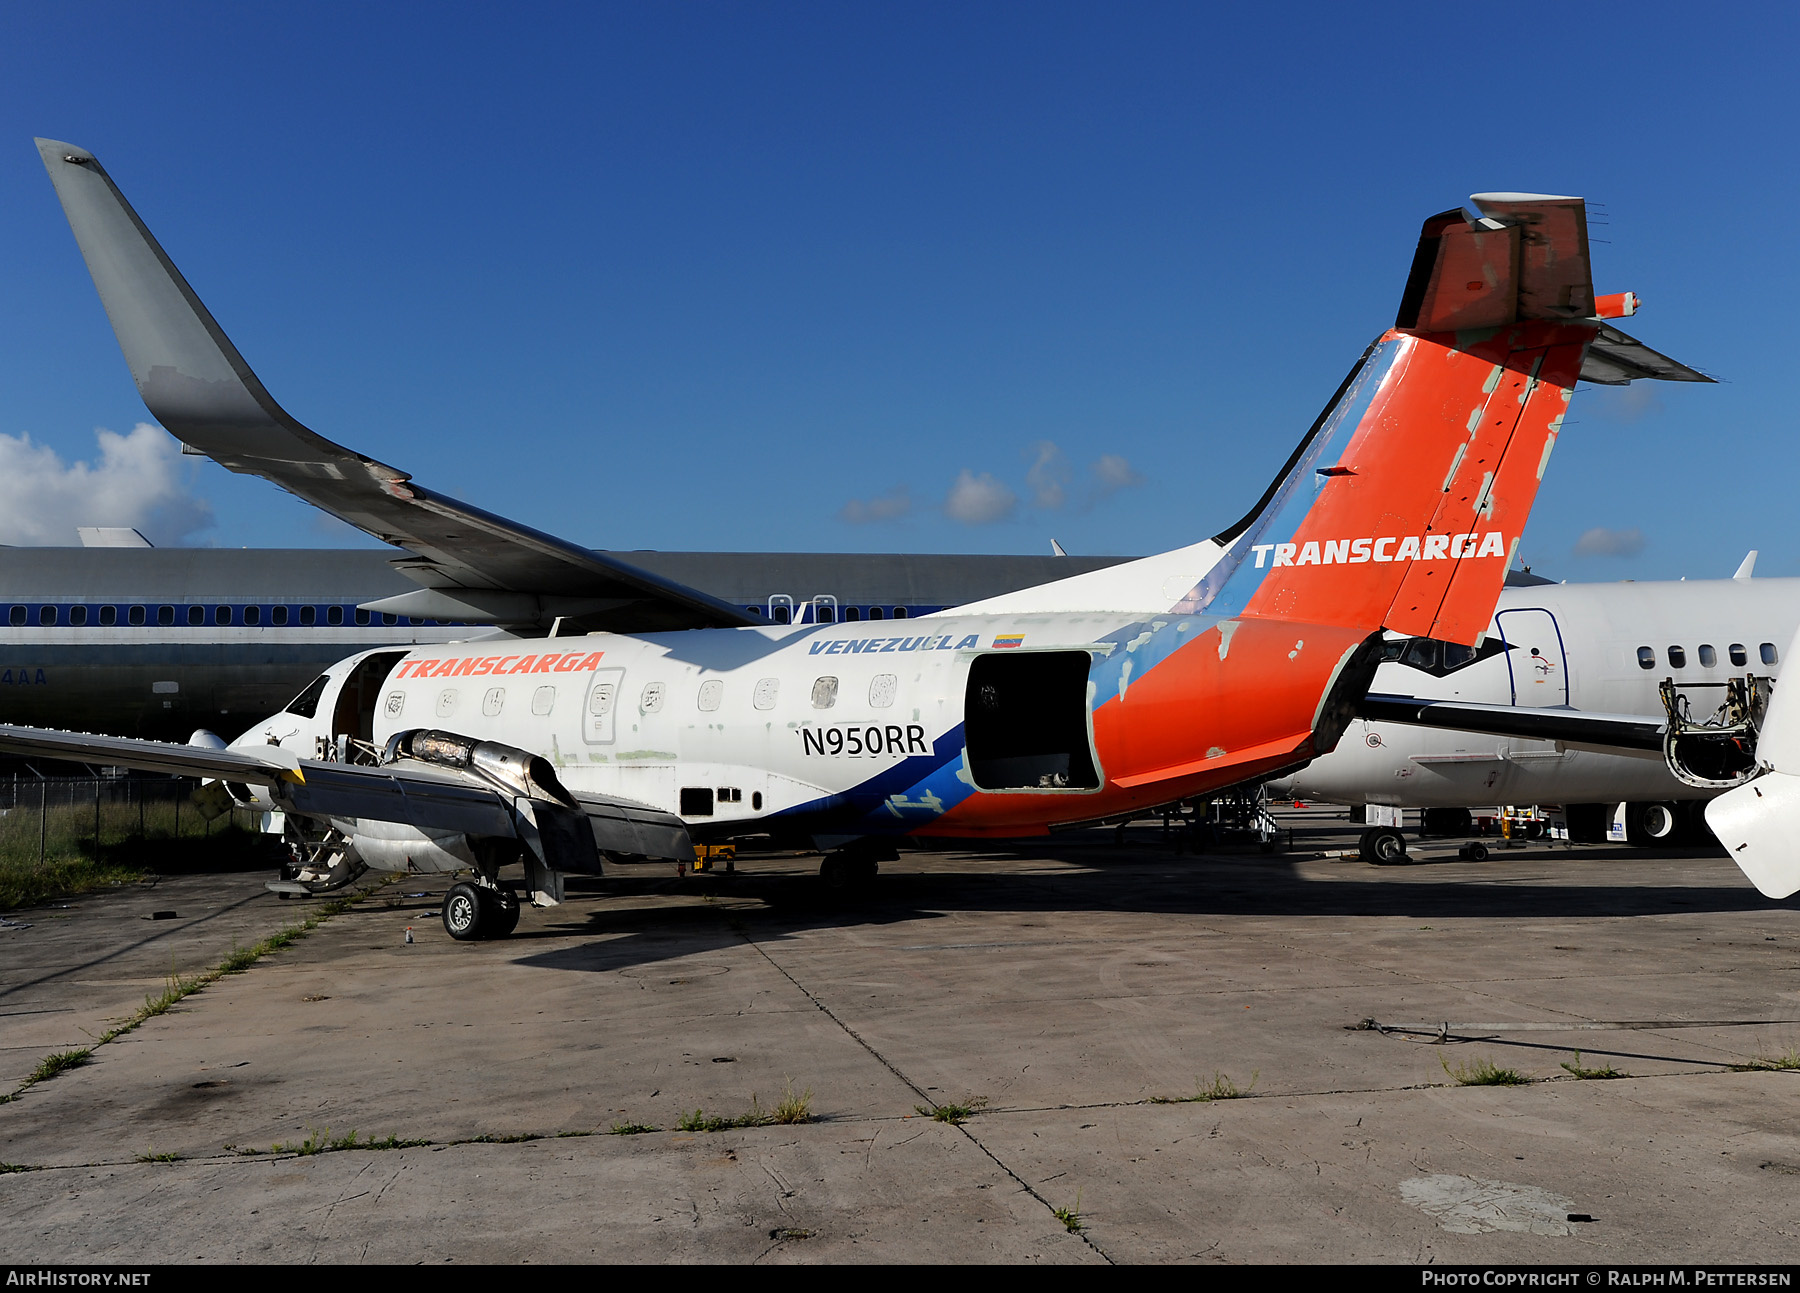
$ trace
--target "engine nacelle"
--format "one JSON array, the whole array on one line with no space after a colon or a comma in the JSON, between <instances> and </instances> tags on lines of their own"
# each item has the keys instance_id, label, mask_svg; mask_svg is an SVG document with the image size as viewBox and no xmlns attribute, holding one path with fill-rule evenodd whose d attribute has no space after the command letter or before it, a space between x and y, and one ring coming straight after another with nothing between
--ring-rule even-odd
<instances>
[{"instance_id":1,"label":"engine nacelle","mask_svg":"<svg viewBox=\"0 0 1800 1293\"><path fill-rule=\"evenodd\" d=\"M471 870L477 867L475 847L467 836L460 833L430 832L411 825L360 818L348 834L357 857L370 869L381 872L439 874Z\"/></svg>"}]
</instances>

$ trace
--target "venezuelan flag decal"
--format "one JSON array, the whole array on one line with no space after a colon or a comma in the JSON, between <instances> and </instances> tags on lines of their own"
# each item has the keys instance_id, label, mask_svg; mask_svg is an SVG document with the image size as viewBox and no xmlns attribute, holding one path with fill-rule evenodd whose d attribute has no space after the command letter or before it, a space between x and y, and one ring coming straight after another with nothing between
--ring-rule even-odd
<instances>
[{"instance_id":1,"label":"venezuelan flag decal","mask_svg":"<svg viewBox=\"0 0 1800 1293\"><path fill-rule=\"evenodd\" d=\"M1023 643L1024 634L1013 634L1011 635L999 635L995 637L992 645L994 649L1002 649L1018 647Z\"/></svg>"}]
</instances>

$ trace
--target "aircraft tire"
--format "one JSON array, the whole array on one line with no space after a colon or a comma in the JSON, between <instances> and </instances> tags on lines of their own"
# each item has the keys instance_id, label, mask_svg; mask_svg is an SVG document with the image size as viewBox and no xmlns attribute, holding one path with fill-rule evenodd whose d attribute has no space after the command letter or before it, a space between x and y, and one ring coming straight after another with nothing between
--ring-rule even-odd
<instances>
[{"instance_id":1,"label":"aircraft tire","mask_svg":"<svg viewBox=\"0 0 1800 1293\"><path fill-rule=\"evenodd\" d=\"M1627 843L1642 847L1663 847L1675 843L1679 834L1679 817L1676 805L1669 803L1629 803L1625 808Z\"/></svg>"},{"instance_id":2,"label":"aircraft tire","mask_svg":"<svg viewBox=\"0 0 1800 1293\"><path fill-rule=\"evenodd\" d=\"M1359 840L1359 853L1363 860L1373 865L1398 865L1407 861L1405 836L1398 829L1390 827L1375 827L1365 831Z\"/></svg>"},{"instance_id":3,"label":"aircraft tire","mask_svg":"<svg viewBox=\"0 0 1800 1293\"><path fill-rule=\"evenodd\" d=\"M485 936L489 922L489 908L482 898L481 889L467 882L460 882L451 887L445 896L442 912L443 925L453 939L460 941L472 941Z\"/></svg>"},{"instance_id":4,"label":"aircraft tire","mask_svg":"<svg viewBox=\"0 0 1800 1293\"><path fill-rule=\"evenodd\" d=\"M521 908L516 892L508 887L497 891L485 888L478 889L481 901L486 909L483 914L483 931L481 936L487 938L503 938L509 936L516 928L519 921Z\"/></svg>"}]
</instances>

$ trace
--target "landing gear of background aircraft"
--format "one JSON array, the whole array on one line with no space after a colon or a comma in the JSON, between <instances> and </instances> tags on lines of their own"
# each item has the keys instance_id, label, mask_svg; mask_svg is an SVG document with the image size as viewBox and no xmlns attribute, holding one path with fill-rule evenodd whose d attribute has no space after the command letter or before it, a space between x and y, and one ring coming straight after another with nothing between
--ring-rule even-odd
<instances>
[{"instance_id":1,"label":"landing gear of background aircraft","mask_svg":"<svg viewBox=\"0 0 1800 1293\"><path fill-rule=\"evenodd\" d=\"M516 891L510 886L500 886L493 889L478 887L479 896L486 909L483 914L483 937L502 938L509 936L516 928L520 917L521 905Z\"/></svg>"},{"instance_id":2,"label":"landing gear of background aircraft","mask_svg":"<svg viewBox=\"0 0 1800 1293\"><path fill-rule=\"evenodd\" d=\"M1627 843L1638 846L1663 846L1673 843L1677 837L1679 820L1675 804L1669 803L1628 803L1625 807L1625 820Z\"/></svg>"},{"instance_id":3,"label":"landing gear of background aircraft","mask_svg":"<svg viewBox=\"0 0 1800 1293\"><path fill-rule=\"evenodd\" d=\"M473 941L484 936L489 916L489 908L483 900L481 889L468 882L459 882L451 887L445 895L442 911L443 924L450 936L457 941Z\"/></svg>"},{"instance_id":4,"label":"landing gear of background aircraft","mask_svg":"<svg viewBox=\"0 0 1800 1293\"><path fill-rule=\"evenodd\" d=\"M520 903L516 892L509 886L489 886L481 883L465 881L453 885L445 895L442 913L443 926L453 939L460 941L507 937L516 928L520 915Z\"/></svg>"},{"instance_id":5,"label":"landing gear of background aircraft","mask_svg":"<svg viewBox=\"0 0 1800 1293\"><path fill-rule=\"evenodd\" d=\"M898 861L898 853L893 841L863 837L827 854L821 861L819 875L827 888L839 891L865 888L872 884L878 873L880 861Z\"/></svg>"},{"instance_id":6,"label":"landing gear of background aircraft","mask_svg":"<svg viewBox=\"0 0 1800 1293\"><path fill-rule=\"evenodd\" d=\"M1406 841L1401 831L1392 827L1373 827L1364 831L1359 840L1359 854L1363 860L1373 865L1396 865L1406 862Z\"/></svg>"}]
</instances>

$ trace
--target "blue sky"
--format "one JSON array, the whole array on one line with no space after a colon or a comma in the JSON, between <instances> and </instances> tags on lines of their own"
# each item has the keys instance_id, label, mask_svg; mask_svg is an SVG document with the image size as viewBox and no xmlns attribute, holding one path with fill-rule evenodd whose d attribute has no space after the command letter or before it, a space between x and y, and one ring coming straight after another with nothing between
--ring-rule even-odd
<instances>
[{"instance_id":1,"label":"blue sky","mask_svg":"<svg viewBox=\"0 0 1800 1293\"><path fill-rule=\"evenodd\" d=\"M1018 552L1150 553L1214 533L1255 499L1368 340L1391 322L1421 219L1483 189L1579 193L1605 205L1594 256L1599 291L1637 290L1648 304L1629 327L1651 345L1726 379L1716 388L1663 385L1579 394L1521 551L1537 570L1572 579L1724 576L1755 546L1765 573L1800 573L1800 510L1792 506L1794 322L1792 10L1631 5L1542 7L808 4L142 6L66 3L10 9L0 89L0 278L0 451L23 497L78 500L104 473L95 428L127 433L145 417L30 140L41 134L93 148L278 399L313 429L484 506L591 545L621 548ZM160 539L234 546L333 546L357 539L264 483L156 456L148 438L111 470L156 483Z\"/></svg>"}]
</instances>

